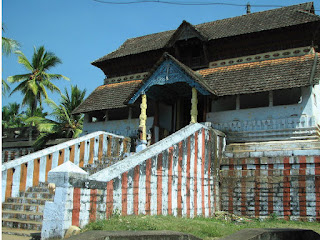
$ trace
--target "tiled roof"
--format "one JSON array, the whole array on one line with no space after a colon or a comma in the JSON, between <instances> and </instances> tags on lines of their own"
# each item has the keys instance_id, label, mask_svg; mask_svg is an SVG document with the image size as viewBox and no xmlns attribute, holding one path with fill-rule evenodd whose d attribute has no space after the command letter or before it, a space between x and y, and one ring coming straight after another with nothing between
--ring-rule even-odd
<instances>
[{"instance_id":1,"label":"tiled roof","mask_svg":"<svg viewBox=\"0 0 320 240\"><path fill-rule=\"evenodd\" d=\"M305 3L266 11L253 13L231 18L195 25L194 26L197 31L203 36L210 40L257 32L302 24L310 22L320 21L320 17L311 13L313 6L312 2ZM162 32L148 35L129 39L122 44L119 49L98 59L91 64L96 64L96 63L111 59L139 53L164 48L168 42L169 42L176 30Z\"/></svg>"},{"instance_id":2,"label":"tiled roof","mask_svg":"<svg viewBox=\"0 0 320 240\"><path fill-rule=\"evenodd\" d=\"M118 83L103 85L98 87L90 94L86 100L73 111L73 114L83 113L107 109L113 109L127 107L124 104L124 102L128 96L137 86L142 80L134 80L130 81Z\"/></svg>"},{"instance_id":3,"label":"tiled roof","mask_svg":"<svg viewBox=\"0 0 320 240\"><path fill-rule=\"evenodd\" d=\"M320 53L291 57L253 62L206 69L195 72L184 65L168 54L164 54L163 56L154 67L154 71L165 58L169 58L177 62L182 69L206 89L213 94L219 96L254 93L273 90L308 86L320 83ZM74 110L73 114L82 113L100 110L122 108L127 106L126 103L150 76L152 72L143 80L136 80L118 83L104 85L96 88L82 104L78 108ZM315 70L311 79L315 59L316 61Z\"/></svg>"},{"instance_id":4,"label":"tiled roof","mask_svg":"<svg viewBox=\"0 0 320 240\"><path fill-rule=\"evenodd\" d=\"M318 55L314 77L310 83L312 69L314 64L315 54L310 54L308 55L261 61L257 62L239 64L231 66L212 68L199 71L199 72L210 87L215 90L216 94L219 96L240 94L244 94L289 88L308 86L314 84L318 84L320 79L320 61Z\"/></svg>"}]
</instances>

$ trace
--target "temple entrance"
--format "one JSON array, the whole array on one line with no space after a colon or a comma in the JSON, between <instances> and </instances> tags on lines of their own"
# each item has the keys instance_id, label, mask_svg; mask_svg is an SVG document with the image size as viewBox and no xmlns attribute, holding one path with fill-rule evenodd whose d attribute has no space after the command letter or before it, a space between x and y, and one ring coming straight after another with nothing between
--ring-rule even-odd
<instances>
[{"instance_id":1,"label":"temple entrance","mask_svg":"<svg viewBox=\"0 0 320 240\"><path fill-rule=\"evenodd\" d=\"M191 116L190 114L191 108L192 88L188 84L181 82L172 84L164 85L155 85L150 88L147 93L148 98L153 100L154 112L153 137L153 142L156 142L164 138L186 126L190 124ZM204 114L203 113L205 104L204 103L204 96L198 93L198 122L202 122Z\"/></svg>"},{"instance_id":2,"label":"temple entrance","mask_svg":"<svg viewBox=\"0 0 320 240\"><path fill-rule=\"evenodd\" d=\"M166 52L159 61L139 86L137 90L132 94L126 104L132 104L141 96L142 101L140 105L141 112L140 116L139 135L140 142L137 148L139 151L145 148L147 143L146 134L146 120L147 98L154 103L154 114L153 125L150 132L152 134L151 143L154 143L162 139L184 127L190 123L195 123L205 121L207 105L206 106L207 97L215 93L205 83L200 75L178 61Z\"/></svg>"},{"instance_id":3,"label":"temple entrance","mask_svg":"<svg viewBox=\"0 0 320 240\"><path fill-rule=\"evenodd\" d=\"M180 97L176 102L175 117L176 115L175 127L175 131L177 131L179 130L190 123L190 119L191 101L191 97Z\"/></svg>"}]
</instances>

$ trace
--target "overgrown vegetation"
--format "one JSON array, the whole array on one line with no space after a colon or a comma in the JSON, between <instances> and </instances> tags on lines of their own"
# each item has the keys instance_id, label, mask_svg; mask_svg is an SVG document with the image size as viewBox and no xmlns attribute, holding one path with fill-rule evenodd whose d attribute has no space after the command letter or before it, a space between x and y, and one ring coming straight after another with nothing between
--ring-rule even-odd
<instances>
[{"instance_id":1,"label":"overgrown vegetation","mask_svg":"<svg viewBox=\"0 0 320 240\"><path fill-rule=\"evenodd\" d=\"M255 219L240 222L220 220L216 218L179 218L172 216L122 216L114 215L113 217L107 220L102 220L91 223L86 226L82 231L95 230L118 231L123 230L131 231L156 230L168 230L188 233L206 240L213 239L229 235L244 228L290 228L311 229L319 233L320 233L320 223L314 222L288 221L278 219L274 217L263 221Z\"/></svg>"}]
</instances>

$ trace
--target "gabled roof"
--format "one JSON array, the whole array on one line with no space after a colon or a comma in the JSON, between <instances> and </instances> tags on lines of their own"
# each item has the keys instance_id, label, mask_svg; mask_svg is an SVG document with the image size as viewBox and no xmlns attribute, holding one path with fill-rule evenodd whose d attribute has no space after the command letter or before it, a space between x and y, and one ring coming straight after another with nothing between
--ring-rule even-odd
<instances>
[{"instance_id":1,"label":"gabled roof","mask_svg":"<svg viewBox=\"0 0 320 240\"><path fill-rule=\"evenodd\" d=\"M214 90L205 82L201 75L191 69L179 61L169 54L165 52L162 56L153 67L146 77L145 77L132 93L129 95L125 102L127 105L137 92L143 88L143 87L149 80L162 63L167 60L171 60L196 83L208 94L208 93L215 94Z\"/></svg>"},{"instance_id":2,"label":"gabled roof","mask_svg":"<svg viewBox=\"0 0 320 240\"><path fill-rule=\"evenodd\" d=\"M254 62L222 67L212 68L199 71L208 85L215 90L216 94L220 96L242 94L246 94L266 91L307 86L317 84L319 84L320 78L320 66L319 53L301 56L284 58Z\"/></svg>"},{"instance_id":3,"label":"gabled roof","mask_svg":"<svg viewBox=\"0 0 320 240\"><path fill-rule=\"evenodd\" d=\"M194 37L198 38L203 41L207 41L209 39L200 32L192 25L188 22L184 20L182 23L172 35L170 39L168 41L165 47L169 47L173 46L176 41L181 40L182 40Z\"/></svg>"},{"instance_id":4,"label":"gabled roof","mask_svg":"<svg viewBox=\"0 0 320 240\"><path fill-rule=\"evenodd\" d=\"M165 48L174 38L174 36L179 34L179 29L183 26L193 26L195 31L201 36L205 37L208 41L218 39L234 36L263 31L282 28L306 23L313 22L320 22L320 17L314 14L313 6L312 2L300 4L286 7L265 11L253 13L231 18L195 25L194 26L184 21L177 30L173 30L147 35L126 40L117 50L106 55L91 63L94 65L101 62L112 59L140 53Z\"/></svg>"}]
</instances>

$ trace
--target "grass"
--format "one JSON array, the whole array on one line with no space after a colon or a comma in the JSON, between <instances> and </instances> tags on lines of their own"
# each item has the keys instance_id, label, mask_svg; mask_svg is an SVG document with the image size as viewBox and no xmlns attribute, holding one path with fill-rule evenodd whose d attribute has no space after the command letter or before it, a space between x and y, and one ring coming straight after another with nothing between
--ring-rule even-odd
<instances>
[{"instance_id":1,"label":"grass","mask_svg":"<svg viewBox=\"0 0 320 240\"><path fill-rule=\"evenodd\" d=\"M118 216L116 215L107 220L102 220L91 223L86 226L82 231L95 230L102 230L111 231L124 230L128 231L159 230L168 230L188 233L203 239L208 240L226 236L245 228L292 228L311 229L319 233L320 233L320 223L314 222L286 221L272 218L262 221L254 219L249 221L240 222L236 222L221 220L214 218L179 218L172 216Z\"/></svg>"}]
</instances>

